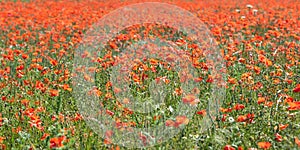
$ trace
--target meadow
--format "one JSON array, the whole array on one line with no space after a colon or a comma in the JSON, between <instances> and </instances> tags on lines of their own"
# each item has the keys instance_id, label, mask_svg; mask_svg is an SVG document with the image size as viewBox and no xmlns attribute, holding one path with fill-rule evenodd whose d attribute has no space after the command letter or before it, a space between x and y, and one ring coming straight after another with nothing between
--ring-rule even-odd
<instances>
[{"instance_id":1,"label":"meadow","mask_svg":"<svg viewBox=\"0 0 300 150\"><path fill-rule=\"evenodd\" d=\"M31 1L0 1L0 149L116 149L136 149L116 144L112 137L118 135L107 129L100 135L88 124L87 117L82 115L78 108L84 105L76 96L76 92L85 92L98 98L97 104L105 109L98 112L115 121L113 125L120 133L134 128L161 127L166 131L170 129L181 129L178 133L165 141L161 141L157 137L138 134L143 146L153 138L159 142L143 149L176 150L186 149L239 150L276 149L300 149L300 4L300 0L229 0L225 2L221 0L160 0L155 2L172 4L189 11L205 24L215 41L218 53L224 60L223 64L226 69L222 80L212 74L212 65L203 51L206 47L198 47L195 41L184 33L173 28L151 23L136 25L124 29L109 41L98 55L90 54L80 47L89 29L103 17L118 8L132 4L146 2L145 0L112 0L106 1L86 0L41 0ZM167 61L156 58L148 58L130 57L131 51L122 56L128 47L146 49L159 54L155 46L141 47L138 41L151 37L150 39L158 38L173 42L179 48L184 50L187 58L197 73L197 77L191 77L173 68L172 61L177 58L167 56ZM150 96L153 92L153 88L169 92L165 94L164 102L150 113L141 113L143 106L138 106L134 109L127 106L133 98L137 101L153 105ZM219 104L215 115L211 114L210 102L212 97L212 84L224 88L223 98ZM81 58L94 58L95 67L73 67L78 59L75 52L82 49ZM80 73L83 73L82 83L95 82L93 89L78 89L74 85ZM120 74L110 74L116 64L128 64L123 57L130 60L128 65L132 67ZM190 95L181 86L188 78L197 86L190 90L198 96ZM208 117L212 122L210 127L204 130L200 121ZM176 112L189 109L191 105L192 115L186 116ZM122 81L117 88L114 81L124 80L130 85L126 91ZM131 93L131 98L121 98L122 92ZM86 75L84 71L95 72L95 76ZM154 85L152 81L165 87Z\"/></svg>"}]
</instances>

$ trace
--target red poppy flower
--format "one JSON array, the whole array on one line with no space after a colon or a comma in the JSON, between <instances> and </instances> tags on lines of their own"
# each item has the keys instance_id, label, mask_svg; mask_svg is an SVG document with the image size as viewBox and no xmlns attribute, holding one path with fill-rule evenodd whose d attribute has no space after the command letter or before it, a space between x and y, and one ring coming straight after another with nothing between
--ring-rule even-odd
<instances>
[{"instance_id":1,"label":"red poppy flower","mask_svg":"<svg viewBox=\"0 0 300 150\"><path fill-rule=\"evenodd\" d=\"M293 110L300 110L300 101L296 101L298 102L288 102L289 105L288 110L292 111Z\"/></svg>"},{"instance_id":2,"label":"red poppy flower","mask_svg":"<svg viewBox=\"0 0 300 150\"><path fill-rule=\"evenodd\" d=\"M241 110L245 108L246 107L242 104L236 104L234 107L235 110Z\"/></svg>"},{"instance_id":3,"label":"red poppy flower","mask_svg":"<svg viewBox=\"0 0 300 150\"><path fill-rule=\"evenodd\" d=\"M239 117L238 115L237 122L242 122L246 121L247 117L244 115L240 115Z\"/></svg>"},{"instance_id":4,"label":"red poppy flower","mask_svg":"<svg viewBox=\"0 0 300 150\"><path fill-rule=\"evenodd\" d=\"M42 137L41 138L42 142L44 140L49 136L51 135L47 133L44 133Z\"/></svg>"},{"instance_id":5,"label":"red poppy flower","mask_svg":"<svg viewBox=\"0 0 300 150\"><path fill-rule=\"evenodd\" d=\"M300 146L300 141L297 136L296 138L295 136L295 142L298 146L299 148Z\"/></svg>"},{"instance_id":6,"label":"red poppy flower","mask_svg":"<svg viewBox=\"0 0 300 150\"><path fill-rule=\"evenodd\" d=\"M282 140L282 136L280 134L276 133L275 135L275 139L277 142L281 142Z\"/></svg>"},{"instance_id":7,"label":"red poppy flower","mask_svg":"<svg viewBox=\"0 0 300 150\"><path fill-rule=\"evenodd\" d=\"M205 116L206 114L206 110L204 109L205 110L198 111L197 114L200 115L201 115Z\"/></svg>"},{"instance_id":8,"label":"red poppy flower","mask_svg":"<svg viewBox=\"0 0 300 150\"><path fill-rule=\"evenodd\" d=\"M271 147L271 143L269 142L259 142L257 143L259 148L265 149L269 149Z\"/></svg>"},{"instance_id":9,"label":"red poppy flower","mask_svg":"<svg viewBox=\"0 0 300 150\"><path fill-rule=\"evenodd\" d=\"M183 103L187 103L193 105L197 104L199 102L199 98L198 100L195 95L189 94L191 95L188 95L182 98Z\"/></svg>"},{"instance_id":10,"label":"red poppy flower","mask_svg":"<svg viewBox=\"0 0 300 150\"><path fill-rule=\"evenodd\" d=\"M170 127L174 126L175 122L171 120L166 120L165 126Z\"/></svg>"},{"instance_id":11,"label":"red poppy flower","mask_svg":"<svg viewBox=\"0 0 300 150\"><path fill-rule=\"evenodd\" d=\"M279 130L283 130L287 128L289 125L290 124L284 124L286 125L280 124L279 126Z\"/></svg>"},{"instance_id":12,"label":"red poppy flower","mask_svg":"<svg viewBox=\"0 0 300 150\"><path fill-rule=\"evenodd\" d=\"M61 136L59 137L51 138L50 141L50 148L52 149L56 148L60 148L64 146L63 143L66 139L66 137L65 136Z\"/></svg>"},{"instance_id":13,"label":"red poppy flower","mask_svg":"<svg viewBox=\"0 0 300 150\"><path fill-rule=\"evenodd\" d=\"M52 89L48 92L50 92L50 96L53 97L55 97L59 95L59 91L57 90Z\"/></svg>"},{"instance_id":14,"label":"red poppy flower","mask_svg":"<svg viewBox=\"0 0 300 150\"><path fill-rule=\"evenodd\" d=\"M259 104L263 103L267 100L263 97L259 97L257 101L258 105Z\"/></svg>"},{"instance_id":15,"label":"red poppy flower","mask_svg":"<svg viewBox=\"0 0 300 150\"><path fill-rule=\"evenodd\" d=\"M222 149L225 150L235 150L235 148L229 145L227 145Z\"/></svg>"},{"instance_id":16,"label":"red poppy flower","mask_svg":"<svg viewBox=\"0 0 300 150\"><path fill-rule=\"evenodd\" d=\"M300 84L297 84L295 88L294 87L293 92L298 93L296 92L300 92Z\"/></svg>"}]
</instances>

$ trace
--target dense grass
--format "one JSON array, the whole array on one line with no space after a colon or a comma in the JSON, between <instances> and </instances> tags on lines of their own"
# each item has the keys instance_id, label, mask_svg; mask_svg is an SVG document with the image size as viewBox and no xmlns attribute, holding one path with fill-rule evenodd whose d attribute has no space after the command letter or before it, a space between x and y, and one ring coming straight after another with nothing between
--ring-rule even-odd
<instances>
[{"instance_id":1,"label":"dense grass","mask_svg":"<svg viewBox=\"0 0 300 150\"><path fill-rule=\"evenodd\" d=\"M220 106L218 114L214 117L210 116L208 106L212 87L210 79L211 69L206 67L207 61L200 51L196 51L191 45L195 42L188 39L186 35L171 28L146 24L125 29L120 33L128 38L124 40L117 40L119 36L109 42L98 58L102 59L96 64L97 72L94 79L98 89L99 103L102 102L108 114L114 119L133 127L142 128L149 126L154 127L160 125L167 126L167 120L172 120L176 122L176 113L184 96L179 94L180 80L179 73L162 60L158 59L155 65L148 59L136 64L129 77L130 93L140 102L147 102L150 98L152 81L159 77L166 77L162 83L165 91L171 91L166 94L165 103L150 113L139 113L125 107L122 100L117 99L113 86L109 82L115 56L119 56L128 47L137 43L136 39L130 36L130 30L142 38L163 36L168 41L177 42L177 46L189 53L190 57L197 60L195 65L198 73L198 97L197 109L190 118L184 120L181 124L189 123L178 134L165 142L146 149L247 149L251 148L274 149L300 149L300 119L299 86L300 82L299 53L300 36L299 27L299 2L267 1L252 1L247 2L231 1L227 3L219 1L212 2L188 1L183 2L175 1L167 2L183 7L199 17L207 26L215 38L226 65L226 95ZM112 144L108 137L103 137L92 130L82 118L78 109L76 99L72 92L72 80L74 53L88 28L104 15L119 7L139 1L122 2L116 1L102 2L88 1L41 1L29 2L0 2L0 92L1 96L0 105L0 149L126 149L128 148ZM201 122L205 116L215 121L205 132L201 132ZM156 72L149 69L154 67ZM171 112L170 107L176 110Z\"/></svg>"}]
</instances>

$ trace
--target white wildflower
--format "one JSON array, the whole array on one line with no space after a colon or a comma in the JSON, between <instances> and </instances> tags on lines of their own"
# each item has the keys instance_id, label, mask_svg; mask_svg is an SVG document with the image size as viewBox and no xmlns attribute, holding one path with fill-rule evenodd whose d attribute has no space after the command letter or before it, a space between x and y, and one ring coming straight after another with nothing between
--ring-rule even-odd
<instances>
[{"instance_id":1,"label":"white wildflower","mask_svg":"<svg viewBox=\"0 0 300 150\"><path fill-rule=\"evenodd\" d=\"M232 123L235 121L233 117L229 117L228 120L231 124Z\"/></svg>"},{"instance_id":2,"label":"white wildflower","mask_svg":"<svg viewBox=\"0 0 300 150\"><path fill-rule=\"evenodd\" d=\"M250 9L254 7L253 6L249 4L245 6Z\"/></svg>"},{"instance_id":3,"label":"white wildflower","mask_svg":"<svg viewBox=\"0 0 300 150\"><path fill-rule=\"evenodd\" d=\"M171 112L173 112L175 110L171 107L173 106L169 106L168 110Z\"/></svg>"}]
</instances>

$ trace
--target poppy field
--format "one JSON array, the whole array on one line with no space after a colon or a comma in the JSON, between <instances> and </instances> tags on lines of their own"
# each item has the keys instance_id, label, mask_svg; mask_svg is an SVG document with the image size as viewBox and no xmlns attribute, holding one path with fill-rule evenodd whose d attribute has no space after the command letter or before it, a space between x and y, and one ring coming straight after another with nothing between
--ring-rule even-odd
<instances>
[{"instance_id":1,"label":"poppy field","mask_svg":"<svg viewBox=\"0 0 300 150\"><path fill-rule=\"evenodd\" d=\"M227 0L158 0L156 4L169 4L189 12L203 24L209 33L198 39L173 27L149 22L128 26L109 39L102 48L90 44L103 35L102 27L99 36L89 37L90 29L97 29L97 23L117 9L134 4L149 2L145 0L112 0L106 1L86 0L42 0L0 1L0 149L28 149L32 150L47 149L155 149L164 150L199 149L246 150L269 149L300 149L300 0ZM105 21L103 31L110 33L117 25L107 26L118 22L113 20ZM171 19L174 23L183 21L179 16L174 15ZM94 127L100 124L108 126L104 131ZM171 54L174 50L170 45L182 50L181 53ZM131 16L132 20L127 18L122 21L135 22L135 16ZM221 57L213 57L208 49L214 49L213 53ZM155 129L152 133L136 129ZM153 95L157 96L162 101L153 101ZM147 40L154 42L147 45L141 41ZM183 25L194 26L192 20ZM121 13L117 16L127 17L130 15ZM98 49L96 53L91 53L91 49ZM165 56L163 60L157 56ZM192 66L187 68L186 62ZM132 133L129 137L124 133ZM133 102L136 107L130 107ZM120 71L114 70L119 67Z\"/></svg>"}]
</instances>

